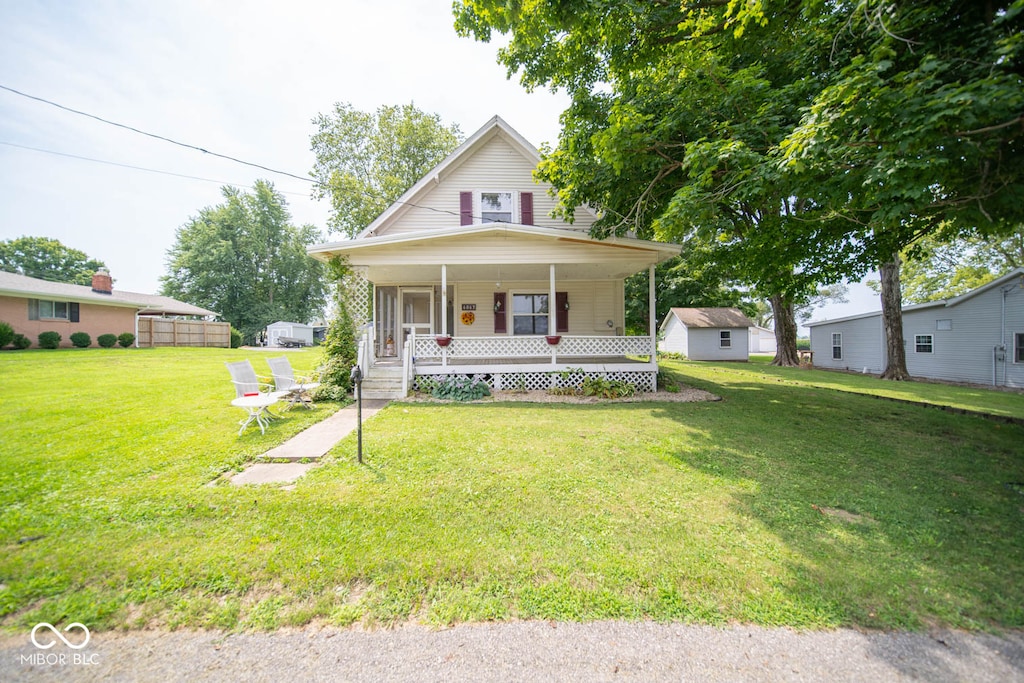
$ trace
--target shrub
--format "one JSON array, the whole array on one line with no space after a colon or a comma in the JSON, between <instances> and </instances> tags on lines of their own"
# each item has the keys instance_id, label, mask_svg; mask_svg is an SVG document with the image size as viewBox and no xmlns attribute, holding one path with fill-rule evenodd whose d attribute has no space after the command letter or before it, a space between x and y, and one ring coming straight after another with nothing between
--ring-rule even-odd
<instances>
[{"instance_id":1,"label":"shrub","mask_svg":"<svg viewBox=\"0 0 1024 683\"><path fill-rule=\"evenodd\" d=\"M113 348L117 344L118 340L117 336L113 334L102 334L97 338L97 342L100 347L105 348Z\"/></svg>"},{"instance_id":2,"label":"shrub","mask_svg":"<svg viewBox=\"0 0 1024 683\"><path fill-rule=\"evenodd\" d=\"M18 333L14 335L13 344L15 349L20 350L28 349L31 345L31 340L23 334Z\"/></svg>"},{"instance_id":3,"label":"shrub","mask_svg":"<svg viewBox=\"0 0 1024 683\"><path fill-rule=\"evenodd\" d=\"M38 335L38 344L41 348L48 349L57 349L62 338L58 332L54 331L46 331Z\"/></svg>"},{"instance_id":4,"label":"shrub","mask_svg":"<svg viewBox=\"0 0 1024 683\"><path fill-rule=\"evenodd\" d=\"M344 400L352 388L350 373L357 360L357 349L354 325L345 307L342 303L339 307L339 313L330 325L322 347L323 361L317 371L321 385L313 393L314 400Z\"/></svg>"},{"instance_id":5,"label":"shrub","mask_svg":"<svg viewBox=\"0 0 1024 683\"><path fill-rule=\"evenodd\" d=\"M242 345L243 337L242 333L236 329L232 326L230 329L230 348L238 348Z\"/></svg>"},{"instance_id":6,"label":"shrub","mask_svg":"<svg viewBox=\"0 0 1024 683\"><path fill-rule=\"evenodd\" d=\"M92 341L90 335L85 332L80 331L70 334L70 340L73 346L77 348L86 348L90 346Z\"/></svg>"},{"instance_id":7,"label":"shrub","mask_svg":"<svg viewBox=\"0 0 1024 683\"><path fill-rule=\"evenodd\" d=\"M468 401L477 400L491 395L489 387L485 382L476 377L472 378L455 376L449 376L446 380L438 384L431 392L435 398L459 401Z\"/></svg>"},{"instance_id":8,"label":"shrub","mask_svg":"<svg viewBox=\"0 0 1024 683\"><path fill-rule=\"evenodd\" d=\"M15 335L13 328L10 324L0 321L0 349L12 343Z\"/></svg>"},{"instance_id":9,"label":"shrub","mask_svg":"<svg viewBox=\"0 0 1024 683\"><path fill-rule=\"evenodd\" d=\"M125 332L117 336L118 343L122 348L127 348L133 344L135 340L135 335L130 332Z\"/></svg>"},{"instance_id":10,"label":"shrub","mask_svg":"<svg viewBox=\"0 0 1024 683\"><path fill-rule=\"evenodd\" d=\"M608 399L622 398L634 395L636 388L633 384L619 380L615 380L599 377L588 377L583 380L582 387L582 392L584 396L593 396Z\"/></svg>"}]
</instances>

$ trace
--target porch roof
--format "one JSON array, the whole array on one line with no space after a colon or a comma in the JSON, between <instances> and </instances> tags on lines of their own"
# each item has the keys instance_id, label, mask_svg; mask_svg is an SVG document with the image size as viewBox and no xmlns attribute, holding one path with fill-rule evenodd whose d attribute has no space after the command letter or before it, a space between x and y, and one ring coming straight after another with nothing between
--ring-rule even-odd
<instances>
[{"instance_id":1,"label":"porch roof","mask_svg":"<svg viewBox=\"0 0 1024 683\"><path fill-rule=\"evenodd\" d=\"M507 278L547 280L550 264L556 264L558 277L564 279L620 279L679 255L681 246L627 238L596 239L581 231L503 223L488 223L349 240L314 245L307 250L315 258L325 261L336 255L346 257L351 265L367 267L367 278L374 282L395 281L432 281L440 278L440 265L447 265L449 280L493 280L495 266L510 266L503 276Z\"/></svg>"}]
</instances>

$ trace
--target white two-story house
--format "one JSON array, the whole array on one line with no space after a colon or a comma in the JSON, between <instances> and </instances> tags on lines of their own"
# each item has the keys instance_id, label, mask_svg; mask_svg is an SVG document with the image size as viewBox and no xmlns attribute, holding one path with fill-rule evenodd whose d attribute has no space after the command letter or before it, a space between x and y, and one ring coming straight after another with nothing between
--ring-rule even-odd
<instances>
[{"instance_id":1,"label":"white two-story house","mask_svg":"<svg viewBox=\"0 0 1024 683\"><path fill-rule=\"evenodd\" d=\"M308 250L318 260L341 256L369 286L352 290L367 292L370 319L361 328L360 361L365 378L364 396L396 397L417 386L420 378L453 375L471 376L487 382L494 389L544 389L551 385L560 370L581 369L583 373L628 381L644 392L657 388L655 287L649 287L651 319L646 336L625 336L624 280L630 275L649 270L652 279L655 265L679 254L680 246L626 238L594 239L588 230L597 217L588 207L578 207L573 225L551 216L556 204L548 185L535 181L532 174L540 158L537 150L498 116L493 118L418 182L354 239L315 245ZM349 309L363 310L364 304L356 301Z\"/></svg>"}]
</instances>

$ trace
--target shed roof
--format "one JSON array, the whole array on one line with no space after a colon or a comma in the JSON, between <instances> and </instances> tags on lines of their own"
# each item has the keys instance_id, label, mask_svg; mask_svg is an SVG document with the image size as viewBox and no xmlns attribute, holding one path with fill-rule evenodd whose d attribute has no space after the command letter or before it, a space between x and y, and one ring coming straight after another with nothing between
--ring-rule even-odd
<instances>
[{"instance_id":1,"label":"shed roof","mask_svg":"<svg viewBox=\"0 0 1024 683\"><path fill-rule=\"evenodd\" d=\"M754 326L754 322L750 319L737 308L718 307L714 308L671 308L669 314L688 327L701 328L748 328Z\"/></svg>"}]
</instances>

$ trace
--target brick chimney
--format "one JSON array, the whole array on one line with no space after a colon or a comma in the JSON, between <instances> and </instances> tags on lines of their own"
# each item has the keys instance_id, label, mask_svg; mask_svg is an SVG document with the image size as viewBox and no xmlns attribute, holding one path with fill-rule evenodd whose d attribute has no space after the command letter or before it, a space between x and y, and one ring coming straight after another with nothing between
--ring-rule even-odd
<instances>
[{"instance_id":1,"label":"brick chimney","mask_svg":"<svg viewBox=\"0 0 1024 683\"><path fill-rule=\"evenodd\" d=\"M92 277L92 282L91 287L94 292L102 294L112 294L112 279L109 273L106 269L100 268L102 269L97 270Z\"/></svg>"}]
</instances>

